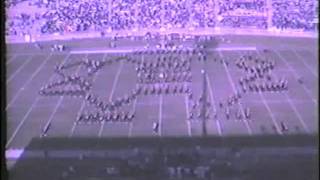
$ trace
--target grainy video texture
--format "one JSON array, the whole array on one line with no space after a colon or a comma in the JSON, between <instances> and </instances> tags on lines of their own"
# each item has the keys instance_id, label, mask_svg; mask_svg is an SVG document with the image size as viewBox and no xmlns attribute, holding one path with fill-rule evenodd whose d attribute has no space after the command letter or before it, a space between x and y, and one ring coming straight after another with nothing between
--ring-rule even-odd
<instances>
[{"instance_id":1,"label":"grainy video texture","mask_svg":"<svg viewBox=\"0 0 320 180\"><path fill-rule=\"evenodd\" d=\"M318 90L318 2L314 0L6 0L6 43L8 51L6 55L7 125L6 157L10 180L94 180L167 180L318 180Z\"/></svg>"}]
</instances>

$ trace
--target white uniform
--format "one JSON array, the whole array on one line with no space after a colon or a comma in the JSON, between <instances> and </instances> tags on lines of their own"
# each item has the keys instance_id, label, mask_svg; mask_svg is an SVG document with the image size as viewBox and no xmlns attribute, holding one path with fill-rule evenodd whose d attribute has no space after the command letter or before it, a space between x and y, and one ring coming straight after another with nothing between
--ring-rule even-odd
<instances>
[{"instance_id":1,"label":"white uniform","mask_svg":"<svg viewBox=\"0 0 320 180\"><path fill-rule=\"evenodd\" d=\"M159 123L158 122L154 122L153 125L153 130L156 134L158 131L159 127Z\"/></svg>"}]
</instances>

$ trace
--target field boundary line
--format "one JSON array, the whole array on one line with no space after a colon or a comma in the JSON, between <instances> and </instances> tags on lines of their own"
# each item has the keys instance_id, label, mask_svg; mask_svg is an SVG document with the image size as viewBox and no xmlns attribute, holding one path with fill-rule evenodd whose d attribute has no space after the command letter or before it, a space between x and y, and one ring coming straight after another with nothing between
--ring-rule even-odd
<instances>
[{"instance_id":1,"label":"field boundary line","mask_svg":"<svg viewBox=\"0 0 320 180\"><path fill-rule=\"evenodd\" d=\"M123 67L123 61L121 61L118 69L117 72L116 76L115 76L111 91L109 98L110 103L111 102L113 97L114 92L117 84L118 84L118 80ZM98 137L101 137L102 135L103 130L105 122L106 121L103 121L100 128L98 133Z\"/></svg>"}]
</instances>

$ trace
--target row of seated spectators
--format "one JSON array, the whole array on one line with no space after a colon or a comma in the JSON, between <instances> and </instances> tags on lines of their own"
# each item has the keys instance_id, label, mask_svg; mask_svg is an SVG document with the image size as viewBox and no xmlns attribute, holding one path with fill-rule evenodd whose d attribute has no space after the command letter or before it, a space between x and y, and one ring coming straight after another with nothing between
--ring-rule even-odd
<instances>
[{"instance_id":1,"label":"row of seated spectators","mask_svg":"<svg viewBox=\"0 0 320 180\"><path fill-rule=\"evenodd\" d=\"M219 10L218 15L223 14L240 9L251 10L253 10L257 12L263 12L266 10L267 4L266 0L262 0L246 1L224 0L219 0Z\"/></svg>"},{"instance_id":2,"label":"row of seated spectators","mask_svg":"<svg viewBox=\"0 0 320 180\"><path fill-rule=\"evenodd\" d=\"M131 30L135 28L154 28L158 29L162 27L171 28L187 28L191 27L195 28L220 27L230 27L234 28L245 27L253 27L259 29L266 29L271 27L275 27L279 29L300 29L314 32L315 28L314 20L316 15L315 8L315 0L268 0L272 2L267 4L267 0L255 0L250 1L236 0L180 0L172 1L168 0L164 1L158 0L93 0L89 1L85 0L66 0L62 1L52 0L36 0L28 3L30 5L48 9L45 13L28 15L24 14L7 18L6 27L6 31L7 35L17 35L27 33L34 23L41 26L33 33L44 34L62 33L95 31L118 30ZM9 10L13 9L19 3L23 2L23 0L7 0L6 5ZM268 10L270 3L272 8L272 24L268 23Z\"/></svg>"},{"instance_id":3,"label":"row of seated spectators","mask_svg":"<svg viewBox=\"0 0 320 180\"><path fill-rule=\"evenodd\" d=\"M259 29L264 29L268 28L267 17L267 4L266 0L241 1L231 0L219 0L219 9L218 14L219 16L223 16L219 22L221 27L231 27L235 28L244 27L253 27Z\"/></svg>"}]
</instances>

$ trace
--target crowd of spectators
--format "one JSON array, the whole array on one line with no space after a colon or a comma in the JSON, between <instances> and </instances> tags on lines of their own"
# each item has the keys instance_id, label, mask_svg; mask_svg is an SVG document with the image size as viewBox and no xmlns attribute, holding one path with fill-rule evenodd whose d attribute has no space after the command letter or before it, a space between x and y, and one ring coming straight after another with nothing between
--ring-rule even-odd
<instances>
[{"instance_id":1,"label":"crowd of spectators","mask_svg":"<svg viewBox=\"0 0 320 180\"><path fill-rule=\"evenodd\" d=\"M46 19L46 23L41 27L41 33L48 33L50 34L56 32L79 32L91 30L99 30L106 27L110 24L108 19L109 13L108 4L102 0L98 0L90 2L86 1L71 0L67 0L62 3L56 8L41 16Z\"/></svg>"},{"instance_id":2,"label":"crowd of spectators","mask_svg":"<svg viewBox=\"0 0 320 180\"><path fill-rule=\"evenodd\" d=\"M192 26L197 28L198 27L202 27L200 28L207 27L213 27L217 24L215 23L216 19L215 14L215 9L214 2L209 0L194 0L190 1L192 2L190 9L191 13Z\"/></svg>"},{"instance_id":3,"label":"crowd of spectators","mask_svg":"<svg viewBox=\"0 0 320 180\"><path fill-rule=\"evenodd\" d=\"M162 16L161 11L161 0L140 0L140 2L137 7L139 9L137 18L138 20L137 22L141 28L160 28L162 22L161 19Z\"/></svg>"},{"instance_id":4,"label":"crowd of spectators","mask_svg":"<svg viewBox=\"0 0 320 180\"><path fill-rule=\"evenodd\" d=\"M18 16L16 16L11 19L6 21L6 35L19 35L19 31L14 27L20 27L22 29L32 29L33 24L35 21L35 19L31 17L32 16L24 13L23 13Z\"/></svg>"},{"instance_id":5,"label":"crowd of spectators","mask_svg":"<svg viewBox=\"0 0 320 180\"><path fill-rule=\"evenodd\" d=\"M259 29L267 29L268 27L267 21L267 17L263 17L259 16L255 17L249 16L227 16L220 21L220 25L223 27L241 28L242 27L253 27Z\"/></svg>"},{"instance_id":6,"label":"crowd of spectators","mask_svg":"<svg viewBox=\"0 0 320 180\"><path fill-rule=\"evenodd\" d=\"M316 1L310 0L293 0L289 1L277 0L273 0L272 3L273 14L272 19L272 26L276 27L278 29L298 29L310 31L315 30L315 25L314 21L316 16L315 5Z\"/></svg>"},{"instance_id":7,"label":"crowd of spectators","mask_svg":"<svg viewBox=\"0 0 320 180\"><path fill-rule=\"evenodd\" d=\"M267 17L267 5L266 0L244 1L230 1L232 0L222 1L220 0L218 4L219 4L219 8L218 15L222 17L220 21L219 22L220 26L225 27L239 28L242 27L251 27L259 29L266 29L268 28Z\"/></svg>"},{"instance_id":8,"label":"crowd of spectators","mask_svg":"<svg viewBox=\"0 0 320 180\"><path fill-rule=\"evenodd\" d=\"M186 0L180 0L178 1L165 1L164 4L164 25L167 27L173 27L184 28L189 22L189 17L190 15L188 11L188 1Z\"/></svg>"},{"instance_id":9,"label":"crowd of spectators","mask_svg":"<svg viewBox=\"0 0 320 180\"><path fill-rule=\"evenodd\" d=\"M112 0L112 5L110 9L111 13L110 23L110 27L114 30L128 29L132 29L135 26L136 22L136 4L137 4L136 0L124 0L120 1L116 0Z\"/></svg>"},{"instance_id":10,"label":"crowd of spectators","mask_svg":"<svg viewBox=\"0 0 320 180\"><path fill-rule=\"evenodd\" d=\"M314 21L316 16L314 0L270 0L272 2L267 3L268 0L254 0L250 1L234 0L219 0L215 1L205 0L168 0L164 1L158 0L93 0L89 1L81 0L36 0L28 3L31 7L44 8L45 12L26 13L22 14L18 13L13 16L7 17L6 35L20 35L30 33L43 34L85 32L99 32L111 30L116 31L121 30L146 29L151 28L160 29L161 27L172 28L194 28L227 27L235 28L244 27L250 27L260 29L266 29L271 27L275 27L279 29L300 29L308 31L315 31L315 25ZM6 0L6 6L8 11L13 10L19 3L26 2L23 0ZM268 22L268 18L271 14L272 23ZM272 8L272 14L267 13ZM34 25L40 27L34 29ZM269 3L271 7L268 7Z\"/></svg>"},{"instance_id":11,"label":"crowd of spectators","mask_svg":"<svg viewBox=\"0 0 320 180\"><path fill-rule=\"evenodd\" d=\"M234 11L241 10L251 11L250 10L257 12L264 12L266 9L266 1L268 0L263 0L245 1L225 0L219 0L218 2L219 6L219 10L218 14L220 15L229 14Z\"/></svg>"}]
</instances>

